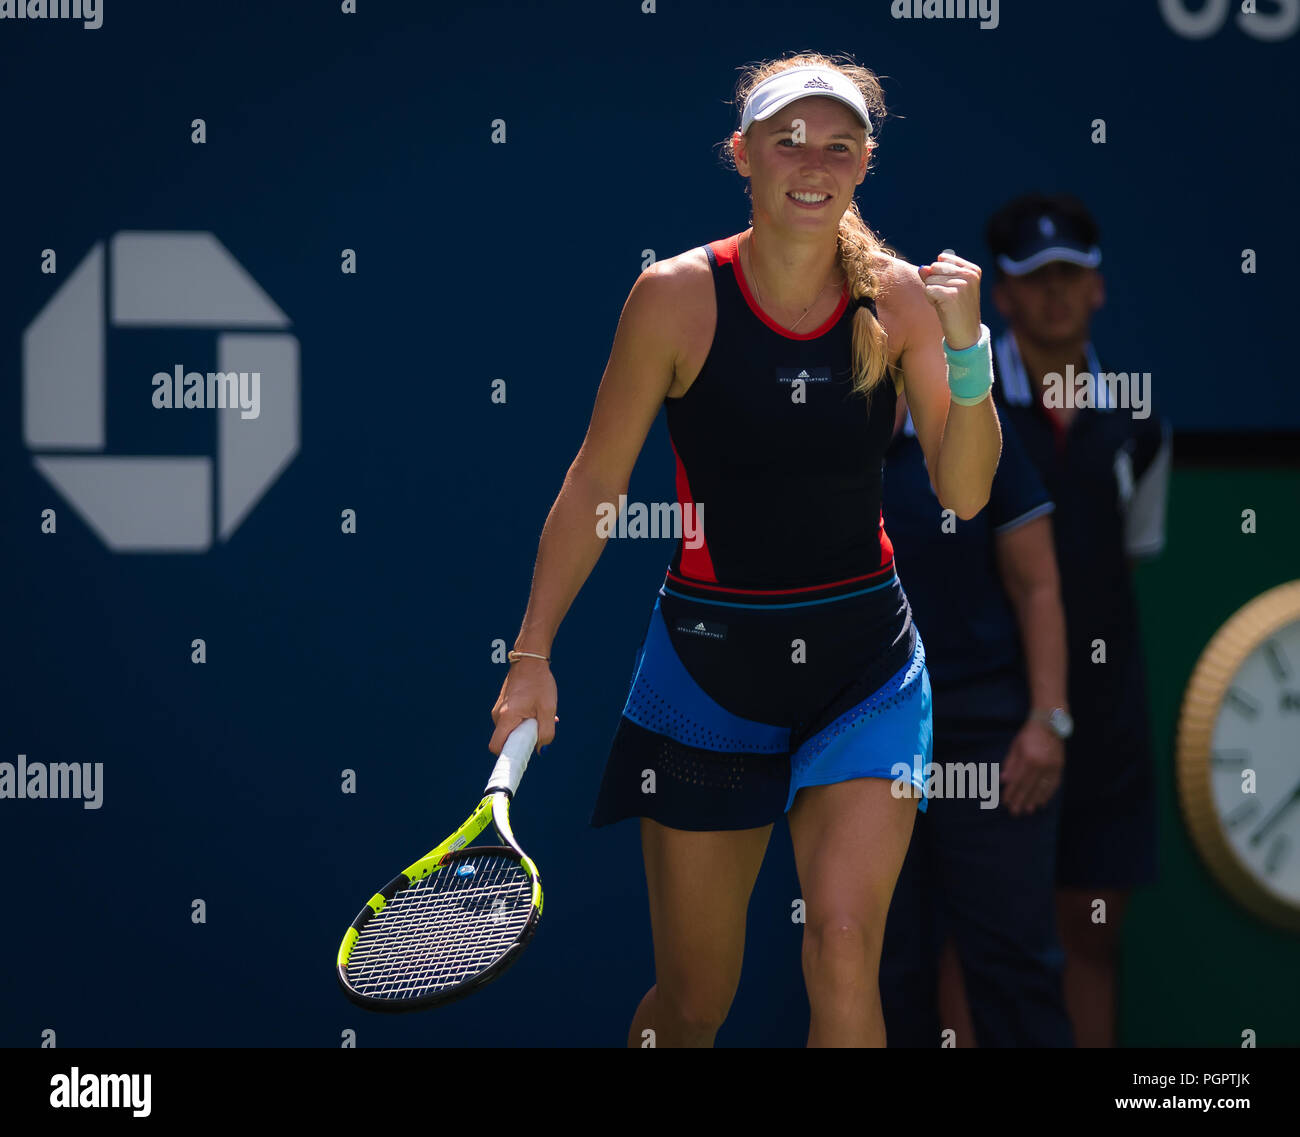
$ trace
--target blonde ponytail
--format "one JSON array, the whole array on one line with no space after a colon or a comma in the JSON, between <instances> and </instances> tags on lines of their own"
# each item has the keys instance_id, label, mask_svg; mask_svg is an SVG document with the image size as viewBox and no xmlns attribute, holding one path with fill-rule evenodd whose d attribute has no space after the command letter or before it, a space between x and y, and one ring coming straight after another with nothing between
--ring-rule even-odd
<instances>
[{"instance_id":1,"label":"blonde ponytail","mask_svg":"<svg viewBox=\"0 0 1300 1137\"><path fill-rule=\"evenodd\" d=\"M880 284L877 272L877 258L879 254L892 255L892 251L865 225L855 200L845 212L839 223L838 242L841 268L848 282L852 301L868 296L874 299L879 295ZM866 306L858 308L853 318L852 349L854 390L868 397L889 371L887 333L878 319Z\"/></svg>"}]
</instances>

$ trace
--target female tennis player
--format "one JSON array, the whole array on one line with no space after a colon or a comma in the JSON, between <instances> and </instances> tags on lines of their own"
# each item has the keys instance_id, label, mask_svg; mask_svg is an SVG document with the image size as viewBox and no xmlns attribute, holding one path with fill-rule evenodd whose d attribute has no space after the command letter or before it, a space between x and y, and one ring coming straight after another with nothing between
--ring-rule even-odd
<instances>
[{"instance_id":1,"label":"female tennis player","mask_svg":"<svg viewBox=\"0 0 1300 1137\"><path fill-rule=\"evenodd\" d=\"M886 1042L877 980L884 922L923 793L923 766L931 754L930 692L924 656L881 517L882 456L892 437L896 397L905 390L937 497L964 520L985 506L1000 452L988 331L980 322L978 266L949 252L919 268L899 259L865 226L853 198L867 171L884 100L876 76L846 58L802 53L750 68L736 91L741 117L729 150L752 198L751 228L652 265L637 278L625 303L587 432L544 526L528 605L493 716L492 753L521 720L536 716L542 745L553 739L557 691L547 660L556 630L604 547L596 523L601 504L619 501L659 407L666 406L679 506L697 522L679 541L653 607L609 756L592 824L639 816L654 943L655 981L635 1012L627 1045L709 1046L731 1007L741 971L747 907L774 821L787 814L806 913L802 963L811 1012L808 1045L883 1046ZM939 159L934 175L961 179Z\"/></svg>"}]
</instances>

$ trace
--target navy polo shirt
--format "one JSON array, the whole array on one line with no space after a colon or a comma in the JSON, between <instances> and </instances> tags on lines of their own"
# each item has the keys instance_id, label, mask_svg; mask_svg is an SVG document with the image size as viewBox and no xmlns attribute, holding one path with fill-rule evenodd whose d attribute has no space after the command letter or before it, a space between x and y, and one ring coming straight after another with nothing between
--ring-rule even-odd
<instances>
[{"instance_id":1,"label":"navy polo shirt","mask_svg":"<svg viewBox=\"0 0 1300 1137\"><path fill-rule=\"evenodd\" d=\"M945 514L932 489L922 449L909 414L886 454L882 504L885 527L894 549L896 567L924 645L932 689L935 729L970 726L1019 726L1030 710L1019 627L1001 581L996 560L996 536L1052 511L1054 505L1009 423L1002 417L1003 449L987 506L967 522Z\"/></svg>"},{"instance_id":2,"label":"navy polo shirt","mask_svg":"<svg viewBox=\"0 0 1300 1137\"><path fill-rule=\"evenodd\" d=\"M1152 776L1146 689L1136 604L1129 559L1157 554L1164 545L1164 521L1171 452L1170 429L1149 402L1147 417L1137 419L1129 408L1108 404L1108 388L1095 377L1106 370L1090 343L1087 347L1092 407L1079 407L1067 428L1062 428L1042 402L1025 368L1013 335L1006 331L994 343L995 394L1004 420L1012 423L1057 508L1053 526L1067 626L1069 697L1076 730L1066 747L1073 793L1083 799L1104 797L1133 787Z\"/></svg>"}]
</instances>

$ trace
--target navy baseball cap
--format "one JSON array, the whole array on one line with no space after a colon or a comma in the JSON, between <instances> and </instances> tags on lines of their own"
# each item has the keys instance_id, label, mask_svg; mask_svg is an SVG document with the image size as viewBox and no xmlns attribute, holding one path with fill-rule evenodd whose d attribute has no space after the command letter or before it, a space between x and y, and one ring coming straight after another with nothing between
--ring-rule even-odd
<instances>
[{"instance_id":1,"label":"navy baseball cap","mask_svg":"<svg viewBox=\"0 0 1300 1137\"><path fill-rule=\"evenodd\" d=\"M1079 199L1064 194L1050 195L1034 193L1022 196L1005 205L994 214L987 225L986 240L1000 270L1010 276L1023 276L1050 262L1063 261L1094 269L1101 264L1098 225Z\"/></svg>"}]
</instances>

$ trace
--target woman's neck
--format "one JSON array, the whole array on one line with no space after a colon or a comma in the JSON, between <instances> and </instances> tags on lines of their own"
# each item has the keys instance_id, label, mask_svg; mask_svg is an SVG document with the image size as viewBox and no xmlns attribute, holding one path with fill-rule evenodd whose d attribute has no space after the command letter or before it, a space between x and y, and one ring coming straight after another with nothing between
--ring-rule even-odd
<instances>
[{"instance_id":1,"label":"woman's neck","mask_svg":"<svg viewBox=\"0 0 1300 1137\"><path fill-rule=\"evenodd\" d=\"M811 242L790 243L774 240L767 230L757 232L753 227L741 236L740 245L744 268L751 284L756 282L759 296L765 306L801 312L813 305L827 293L834 295L833 284L843 284L837 241L815 244Z\"/></svg>"}]
</instances>

